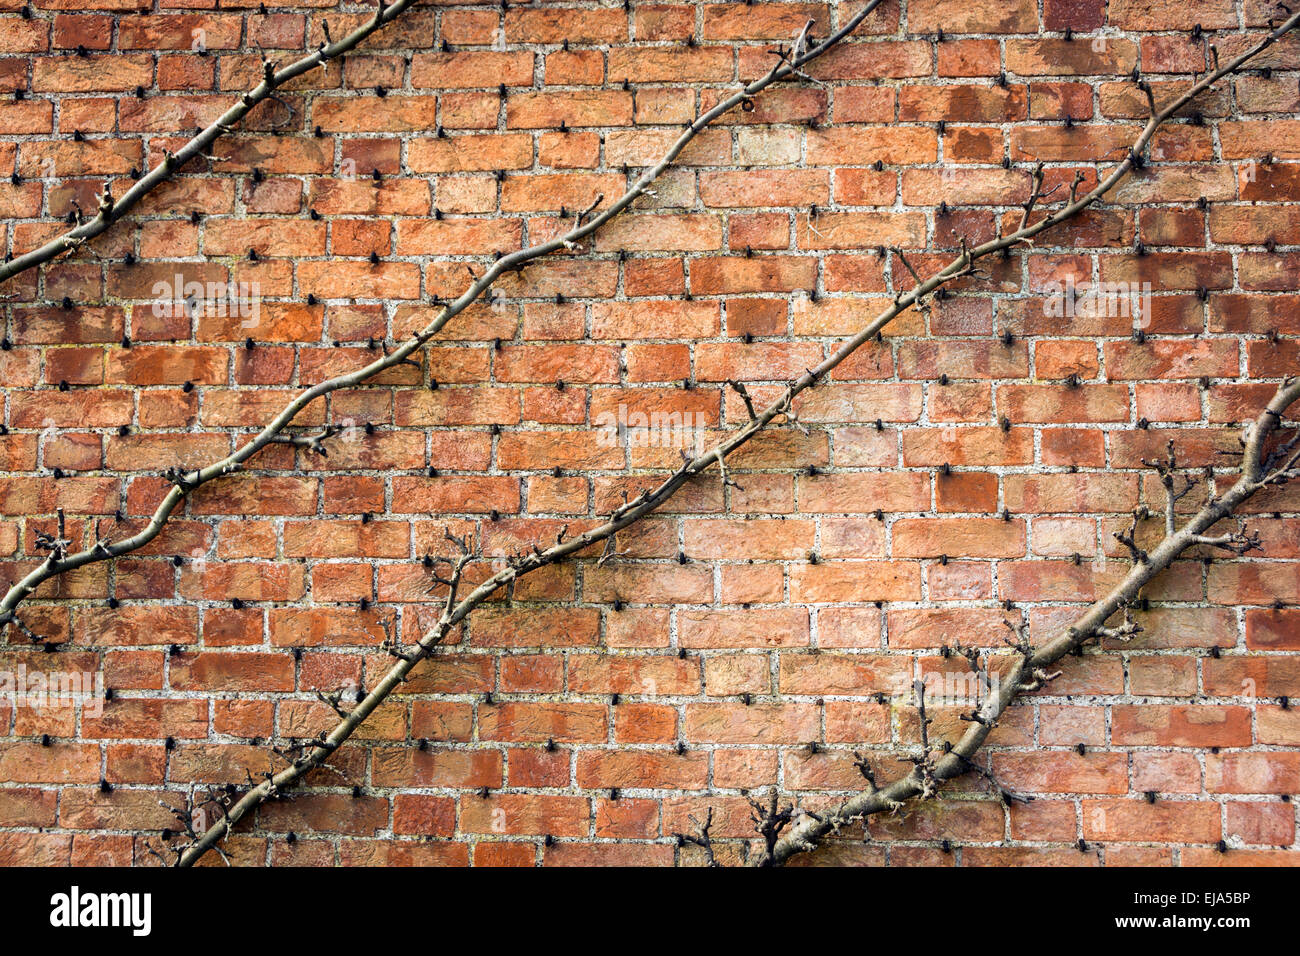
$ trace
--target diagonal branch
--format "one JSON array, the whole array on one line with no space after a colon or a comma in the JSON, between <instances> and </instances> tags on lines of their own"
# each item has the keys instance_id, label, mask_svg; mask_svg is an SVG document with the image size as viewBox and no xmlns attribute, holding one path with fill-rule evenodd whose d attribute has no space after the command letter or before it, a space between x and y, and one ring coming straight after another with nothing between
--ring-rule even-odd
<instances>
[{"instance_id":1,"label":"diagonal branch","mask_svg":"<svg viewBox=\"0 0 1300 956\"><path fill-rule=\"evenodd\" d=\"M0 265L0 282L73 251L104 232L124 216L150 192L173 177L178 170L193 159L207 156L209 148L221 135L231 131L252 110L262 102L276 99L276 91L286 83L350 51L381 27L394 20L413 5L416 0L398 0L390 6L380 0L374 16L363 25L335 43L322 42L316 51L278 71L270 60L263 61L263 79L257 86L241 95L236 103L174 153L167 152L162 162L152 169L119 198L113 199L107 184L94 217L39 247Z\"/></svg>"},{"instance_id":2,"label":"diagonal branch","mask_svg":"<svg viewBox=\"0 0 1300 956\"><path fill-rule=\"evenodd\" d=\"M516 251L496 260L455 300L444 305L435 318L394 351L356 371L318 383L295 397L262 431L228 457L200 469L170 477L174 483L142 531L108 546L92 548L41 565L11 587L0 602L0 627L9 619L17 605L49 578L95 562L117 557L144 547L159 534L177 508L191 492L209 482L240 470L245 462L269 445L280 442L280 436L301 410L315 400L339 389L354 387L403 362L437 334L450 321L483 295L500 277L525 266L529 261L572 247L602 227L638 199L704 128L773 84L794 77L798 68L822 55L854 30L883 0L872 0L835 33L799 56L783 60L765 74L704 113L686 128L659 162L645 171L621 197L588 219L597 204L593 203L572 230L551 240ZM401 5L393 5L383 15L390 20ZM346 40L354 44L364 37L354 35Z\"/></svg>"},{"instance_id":3,"label":"diagonal branch","mask_svg":"<svg viewBox=\"0 0 1300 956\"><path fill-rule=\"evenodd\" d=\"M1300 23L1299 12L1253 48L1199 82L1149 122L1123 162L1089 194L1014 233L972 248L962 244L962 253L946 267L900 296L868 325L841 345L833 354L790 384L774 402L724 441L689 460L652 491L645 491L615 510L607 523L545 549L514 558L445 613L405 659L397 661L373 690L324 738L325 745L246 793L222 819L181 855L179 865L192 865L249 812L298 781L326 758L325 744L337 749L404 679L413 667L443 641L455 626L502 587L511 586L520 576L566 559L632 525L670 500L689 480L725 458L781 416L789 416L794 397L812 387L900 314L946 283L974 273L974 261L1021 242L1072 217L1102 199L1141 159L1137 159L1160 124L1212 83L1234 71ZM1175 551L1170 537L1129 575L1143 578L1128 592L1117 589L1113 607L1102 601L1080 622L1078 643L1097 633L1111 614L1135 595L1142 585L1192 543L1189 538L1205 531L1257 490L1290 476L1290 471L1269 470L1274 457L1263 458L1263 444L1300 393L1300 382L1288 380L1246 436L1242 481L1221 498L1215 498L1176 536L1181 546ZM1075 646L1076 630L1070 630L1071 638L1045 658L1043 649L1017 666L1012 675L975 715L963 740L968 749L953 751L937 762L932 772L936 782L955 776L984 740L997 716L1024 685L1042 679L1036 675ZM782 862L794 853L809 849L826 833L845 822L842 816L806 817L764 855L771 862ZM915 795L916 774L856 799L871 807L883 807ZM859 22L862 14L802 58L785 61L775 70L812 59ZM690 127L716 117L717 106ZM849 818L861 816L865 811L857 808ZM862 12L875 8L874 0Z\"/></svg>"},{"instance_id":4,"label":"diagonal branch","mask_svg":"<svg viewBox=\"0 0 1300 956\"><path fill-rule=\"evenodd\" d=\"M1136 601L1142 588L1186 550L1203 542L1203 532L1234 513L1241 504L1271 483L1272 476L1300 477L1296 472L1280 473L1266 470L1262 447L1277 427L1286 408L1300 399L1300 378L1285 379L1268 405L1248 430L1240 478L1223 496L1211 496L1182 528L1167 536L1149 553L1146 561L1136 561L1128 574L1108 595L1093 604L1060 635L1034 650L1026 643L1016 645L1023 655L972 716L970 725L960 741L929 770L935 781L951 779L965 773L999 717L1020 694L1042 687L1049 667L1089 641L1113 636L1125 641L1141 628L1127 618L1127 608ZM875 786L817 817L805 816L789 833L755 860L760 865L781 865L793 856L818 845L834 829L876 813L895 810L906 800L926 796L933 782L916 770L884 787ZM1124 610L1125 623L1108 628L1106 620Z\"/></svg>"}]
</instances>

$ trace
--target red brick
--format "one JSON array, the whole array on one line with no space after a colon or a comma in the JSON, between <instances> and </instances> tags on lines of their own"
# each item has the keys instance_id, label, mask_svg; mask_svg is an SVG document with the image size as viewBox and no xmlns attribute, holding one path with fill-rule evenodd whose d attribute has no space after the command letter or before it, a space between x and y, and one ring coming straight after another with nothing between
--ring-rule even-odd
<instances>
[{"instance_id":1,"label":"red brick","mask_svg":"<svg viewBox=\"0 0 1300 956\"><path fill-rule=\"evenodd\" d=\"M725 863L753 833L744 798L707 793L777 786L810 810L862 787L851 750L866 746L887 777L896 744L919 740L915 709L894 706L916 672L931 682L932 735L956 740L962 707L934 700L970 677L937 651L959 639L1006 661L1004 620L1028 622L1035 643L1048 642L1132 568L1114 532L1141 501L1160 509L1160 484L1145 465L1173 438L1187 467L1236 467L1239 431L1297 364L1299 228L1293 49L1279 43L1226 90L1207 95L1152 139L1148 167L1126 177L1104 203L898 318L795 401L802 430L782 421L729 458L725 485L712 465L598 563L599 545L502 588L408 677L301 795L262 808L258 834L228 840L234 863L316 865L698 864L701 853L670 838L712 807ZM808 68L820 84L777 84L694 137L634 206L578 245L507 273L405 363L297 411L295 433L346 424L323 456L277 443L187 497L158 538L134 554L43 585L22 620L59 643L58 666L101 674L114 698L82 712L0 704L0 863L125 866L145 859L182 787L236 783L263 772L270 735L312 736L336 719L311 693L373 687L392 663L384 639L418 640L436 621L445 591L419 557L453 554L443 525L475 542L462 597L516 553L582 532L679 465L676 447L607 447L596 430L609 412L702 416L708 443L736 433L748 412L727 379L744 381L760 408L878 316L913 280L892 245L923 275L1017 222L1038 160L1057 201L1081 168L1086 190L1139 136L1147 102L1128 74L1140 62L1163 104L1205 63L1197 22L1228 59L1262 36L1275 9L1225 0L1043 0L958 5L919 0L875 9L852 40ZM608 205L681 138L687 124L764 71L810 18L817 37L847 16L826 2L461 5L440 2L404 15L345 59L300 77L134 208L140 220L11 283L0 378L0 579L33 569L62 507L74 548L139 532L170 487L162 470L218 460L305 389L364 366L429 324L496 256L561 235L598 193ZM1143 588L1142 635L1067 659L1052 685L1003 715L986 762L1002 784L1039 799L1003 809L974 774L949 784L952 797L867 822L873 841L835 840L807 862L909 865L1292 865L1297 745L1297 497L1290 485L1265 491L1243 508L1264 549L1242 560L1191 554ZM260 80L260 49L287 54L324 39L319 15L192 8L151 17L119 1L84 11L50 0L49 15L0 21L0 91L29 91L0 105L3 236L15 255L49 239L110 180L115 194ZM1151 282L1149 314L1051 315L1052 282ZM257 281L258 318L149 308L178 273L187 282ZM50 667L40 652L9 650L2 666ZM368 16L330 13L338 37Z\"/></svg>"},{"instance_id":2,"label":"red brick","mask_svg":"<svg viewBox=\"0 0 1300 956\"><path fill-rule=\"evenodd\" d=\"M1168 747L1233 747L1248 746L1251 740L1249 711L1239 707L1217 707L1202 705L1183 707L1149 705L1127 706L1112 707L1112 741L1119 745L1152 745Z\"/></svg>"},{"instance_id":3,"label":"red brick","mask_svg":"<svg viewBox=\"0 0 1300 956\"><path fill-rule=\"evenodd\" d=\"M1143 842L1214 843L1221 835L1219 809L1216 804L1162 801L1150 804L1144 800L1084 800L1082 807L1084 839L1110 842Z\"/></svg>"}]
</instances>

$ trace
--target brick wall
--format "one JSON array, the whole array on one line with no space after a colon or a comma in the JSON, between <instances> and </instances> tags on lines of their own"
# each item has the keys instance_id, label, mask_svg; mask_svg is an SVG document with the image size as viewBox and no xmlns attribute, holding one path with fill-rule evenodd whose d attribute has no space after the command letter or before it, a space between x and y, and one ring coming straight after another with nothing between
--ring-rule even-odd
<instances>
[{"instance_id":1,"label":"brick wall","mask_svg":"<svg viewBox=\"0 0 1300 956\"><path fill-rule=\"evenodd\" d=\"M1231 466L1238 427L1299 364L1300 43L1289 39L1155 137L1147 173L1122 184L1107 203L894 324L805 398L807 433L777 428L745 449L730 469L740 488L702 480L617 544L624 557L545 569L472 618L457 645L419 671L297 796L265 806L226 847L238 863L655 863L695 860L672 836L713 806L716 837L750 833L742 790L780 785L812 806L858 788L852 749L869 749L892 777L894 750L918 739L905 688L923 673L956 681L944 642L999 646L1007 617L1044 639L1125 573L1127 556L1110 534L1162 490L1141 464L1174 439L1187 464ZM2 669L98 673L113 696L103 707L41 708L0 700L0 863L144 863L188 785L240 783L268 768L267 737L313 735L334 717L314 692L372 684L387 669L386 628L414 641L438 614L422 555L445 553L448 524L496 559L585 526L679 460L672 438L611 445L599 425L690 420L712 440L745 417L728 377L769 398L910 284L894 246L924 275L951 258L958 234L988 239L999 219L1014 226L1037 158L1054 184L1122 155L1147 116L1135 68L1162 98L1204 66L1195 23L1223 57L1244 49L1281 9L1262 0L911 0L891 0L812 71L826 83L781 86L703 133L639 204L587 248L533 265L449 325L420 360L307 408L297 422L351 424L326 457L274 445L239 475L202 488L156 541L133 557L90 566L43 587L22 618L62 649L44 655L9 628ZM822 35L853 3L478 3L438 2L409 11L343 61L299 80L80 255L7 283L0 357L0 578L7 585L40 560L36 540L63 507L74 544L140 527L169 487L161 472L222 458L304 387L363 364L432 318L431 297L459 294L470 266L560 231L568 214L657 160L685 121L773 63L768 51L813 17ZM1262 556L1179 562L1147 592L1140 639L1070 658L1061 679L1009 711L987 752L1000 782L1037 800L1005 811L978 779L814 857L829 862L1003 864L1294 863L1300 720L1283 696L1300 694L1300 502L1292 486L1251 501ZM18 253L68 227L61 220L178 147L260 77L259 47L284 61L363 20L361 9L178 1L142 11L116 0L2 2L0 36L0 235ZM1134 283L1140 309L1052 314L1066 280ZM254 310L154 306L185 282L246 283ZM956 705L934 707L936 736L961 733Z\"/></svg>"}]
</instances>

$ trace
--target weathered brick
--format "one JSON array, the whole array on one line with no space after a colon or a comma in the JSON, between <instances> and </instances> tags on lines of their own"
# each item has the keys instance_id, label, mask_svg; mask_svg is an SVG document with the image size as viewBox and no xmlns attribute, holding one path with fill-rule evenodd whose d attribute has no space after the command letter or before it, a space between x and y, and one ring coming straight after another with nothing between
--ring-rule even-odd
<instances>
[{"instance_id":1,"label":"weathered brick","mask_svg":"<svg viewBox=\"0 0 1300 956\"><path fill-rule=\"evenodd\" d=\"M854 747L892 779L896 746L920 742L909 681L926 678L932 739L956 740L976 677L944 647L978 647L1003 669L1008 620L1046 644L1130 573L1129 553L1113 536L1140 503L1155 510L1137 534L1154 548L1165 493L1147 465L1173 440L1189 476L1215 465L1222 492L1238 462L1240 431L1297 365L1299 228L1294 44L1284 40L1151 137L1145 167L1127 174L1103 203L908 310L794 400L794 412L729 457L725 483L712 462L655 515L619 533L608 561L597 545L500 588L415 669L300 796L272 802L225 844L234 863L315 865L692 864L703 854L670 838L713 809L719 860L736 864L753 830L744 798L707 792L777 787L811 811L862 788ZM264 771L267 739L328 731L337 715L312 694L373 688L392 662L385 640L417 641L435 626L445 596L446 525L474 545L462 597L517 555L583 533L681 464L674 442L610 444L599 430L612 414L698 422L703 450L749 420L737 380L761 409L891 306L892 298L972 244L1015 229L1042 161L1048 209L1127 153L1148 115L1137 66L1162 105L1205 69L1204 30L1226 60L1260 39L1278 11L1262 1L1057 0L954 4L917 0L875 9L854 38L807 68L819 83L774 85L694 136L646 193L591 237L505 274L403 364L299 408L292 432L346 426L318 452L277 442L184 499L161 534L138 552L48 581L18 613L62 651L6 650L0 671L62 669L100 675L113 697L77 709L0 704L0 863L119 866L145 861L183 788L241 782ZM245 442L305 389L365 366L428 326L494 257L561 236L599 193L605 208L678 143L688 123L774 64L770 48L846 20L826 2L453 5L442 1L402 16L350 55L295 79L87 247L9 282L0 373L0 580L10 584L39 564L61 508L73 549L138 533L171 487L165 468L209 464ZM996 865L1294 865L1297 722L1297 495L1279 485L1241 508L1263 549L1240 560L1194 551L1143 588L1137 640L1103 639L999 722L986 764L1001 783L1036 800L1004 810L974 775L949 784L956 797L867 821L872 843L835 839L807 862ZM290 54L325 39L319 15L194 7L147 15L120 0L79 8L49 0L33 16L0 18L0 90L0 158L0 234L16 256L92 214L106 181L116 196L261 79L261 50ZM167 303L179 283L256 282L257 317ZM1095 281L1151 283L1141 307L1052 312L1067 276L1081 294ZM330 12L335 37L369 15Z\"/></svg>"}]
</instances>

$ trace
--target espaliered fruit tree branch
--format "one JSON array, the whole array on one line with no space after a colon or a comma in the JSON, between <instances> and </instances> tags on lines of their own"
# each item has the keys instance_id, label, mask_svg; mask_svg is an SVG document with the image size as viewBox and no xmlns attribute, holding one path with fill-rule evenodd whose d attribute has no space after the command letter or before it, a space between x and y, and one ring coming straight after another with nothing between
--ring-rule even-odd
<instances>
[{"instance_id":1,"label":"espaliered fruit tree branch","mask_svg":"<svg viewBox=\"0 0 1300 956\"><path fill-rule=\"evenodd\" d=\"M211 791L206 800L218 806L219 821L174 849L178 865L193 865L254 809L297 784L348 740L357 728L464 619L499 590L510 587L523 576L604 544L603 562L616 556L615 536L666 504L688 481L717 465L720 481L730 483L725 463L728 456L770 425L799 426L793 399L813 387L905 310L926 308L932 295L951 282L980 274L975 263L993 254L1032 243L1033 237L1073 218L1105 197L1129 172L1145 165L1145 150L1158 129L1198 95L1233 73L1298 25L1297 13L1242 55L1208 73L1161 110L1148 92L1151 117L1125 156L1086 195L1078 196L1079 176L1063 202L1048 211L1052 191L1044 192L1041 163L1033 168L1034 188L1015 231L976 246L962 239L958 258L923 280L896 248L891 258L911 275L914 285L904 292L895 268L895 296L892 304L826 359L794 381L770 404L759 412L743 383L728 382L748 410L748 421L716 446L687 460L665 480L615 509L606 522L570 539L562 530L554 544L517 557L462 597L464 572L474 557L473 541L452 537L460 556L441 564L434 579L443 587L443 610L437 622L416 644L405 648L390 640L387 650L396 660L383 679L348 711L337 697L326 698L340 716L332 730L278 752L289 764L279 771L269 770L237 798L231 791ZM1158 466L1169 500L1165 540L1151 552L1140 551L1131 533L1122 538L1135 553L1135 566L1123 584L1079 618L1065 633L1035 649L1020 631L1010 644L1020 657L999 690L968 716L972 725L960 742L936 758L925 734L922 752L906 757L914 770L884 788L876 787L869 768L863 768L869 789L832 812L813 814L782 806L774 792L766 805L755 801L755 822L764 844L750 862L776 865L812 848L847 823L878 811L897 809L907 798L932 796L940 783L972 768L971 758L1003 710L1018 694L1051 680L1050 667L1075 647L1102 636L1127 637L1137 631L1131 620L1109 626L1106 621L1130 604L1142 586L1188 548L1202 544L1241 552L1258 542L1243 531L1211 536L1210 530L1261 488L1297 477L1296 436L1269 450L1286 410L1300 394L1300 384L1289 378L1243 437L1242 477L1222 496L1212 490L1203 507L1180 529L1176 529L1175 503L1188 493L1174 488L1182 475L1173 456ZM661 164L643 176L627 195L568 234L570 243L583 238L635 198L701 127L778 79L803 77L800 67L846 35L875 4L870 4L841 30L816 46L809 45L807 28L773 71L695 121ZM562 239L499 259L449 310L459 310L484 291L497 276L565 243ZM682 839L700 846L714 860L709 816L698 833ZM314 389L287 410L265 445L318 390ZM974 654L969 658L988 687L988 665ZM421 332L404 346L403 358L428 338ZM349 384L366 379L376 365L349 376ZM196 476L206 481L218 475L207 468Z\"/></svg>"},{"instance_id":2,"label":"espaliered fruit tree branch","mask_svg":"<svg viewBox=\"0 0 1300 956\"><path fill-rule=\"evenodd\" d=\"M161 162L137 181L120 197L114 198L109 187L105 185L95 216L37 248L0 264L0 282L77 250L125 217L145 196L170 179L190 161L207 155L212 144L223 135L234 131L236 125L261 103L276 99L276 92L288 82L348 53L383 26L392 22L413 5L416 0L399 0L389 6L379 0L376 12L367 22L336 42L330 42L328 22L324 23L325 38L314 52L281 69L268 59L262 62L262 80L215 120L173 153L168 151Z\"/></svg>"},{"instance_id":3,"label":"espaliered fruit tree branch","mask_svg":"<svg viewBox=\"0 0 1300 956\"><path fill-rule=\"evenodd\" d=\"M898 758L913 764L913 770L888 785L879 787L869 763L859 756L858 765L868 789L832 810L815 813L780 807L775 792L767 806L752 800L756 831L772 836L750 862L759 866L781 865L795 855L813 850L829 835L869 815L900 810L908 799L935 797L939 784L976 768L972 760L1007 707L1021 694L1040 689L1060 674L1050 668L1087 643L1105 638L1128 641L1143 629L1128 614L1143 588L1187 550L1200 545L1240 555L1260 547L1259 539L1239 525L1236 531L1209 533L1260 490L1300 478L1300 430L1270 446L1288 408L1300 399L1300 377L1283 381L1269 403L1243 434L1240 477L1221 495L1209 477L1204 504L1179 528L1177 503L1197 487L1198 479L1180 470L1171 441L1167 459L1152 463L1165 490L1164 537L1149 551L1139 546L1136 539L1138 523L1150 516L1144 507L1134 512L1131 529L1114 535L1129 550L1134 565L1122 581L1056 636L1035 648L1024 629L1009 625L1014 635L1006 640L1017 660L995 681L989 661L972 648L956 648L965 654L984 692L984 702L962 717L970 725L958 742L932 747L928 737L923 695L918 687L922 744L919 752ZM707 820L694 840L707 839ZM1122 612L1123 621L1110 620Z\"/></svg>"},{"instance_id":4,"label":"espaliered fruit tree branch","mask_svg":"<svg viewBox=\"0 0 1300 956\"><path fill-rule=\"evenodd\" d=\"M598 195L588 208L577 214L575 226L564 234L499 258L477 276L458 298L443 305L434 319L391 352L358 370L326 380L300 393L253 438L227 457L199 469L166 475L173 484L145 527L134 535L115 541L100 539L84 551L69 553L64 540L47 549L46 559L7 591L0 601L0 627L10 623L29 633L16 614L17 606L47 580L89 564L120 557L145 547L161 532L178 507L197 488L241 470L248 460L270 445L287 442L322 454L324 440L338 432L333 426L311 436L285 434L295 417L313 401L339 389L357 386L406 361L450 322L489 290L497 280L513 271L522 271L532 260L576 247L642 196L700 132L731 110L752 104L753 98L772 85L787 80L807 78L803 68L850 36L882 0L872 0L826 39L814 41L809 20L790 47L779 50L776 64L764 75L721 101L689 124L658 163L641 174L623 195L603 207L604 197ZM380 10L373 21L333 47L326 47L279 73L268 70L267 79L230 111L240 115L213 125L178 153L179 158L156 168L131 191L97 218L96 234L107 229L129 198L132 204L164 179L184 161L198 154L220 133L285 81L354 46L385 22L393 20L408 4L401 3ZM8 264L0 279L32 266L51 259L89 237L76 230L46 247L69 242L41 258L36 252Z\"/></svg>"}]
</instances>

